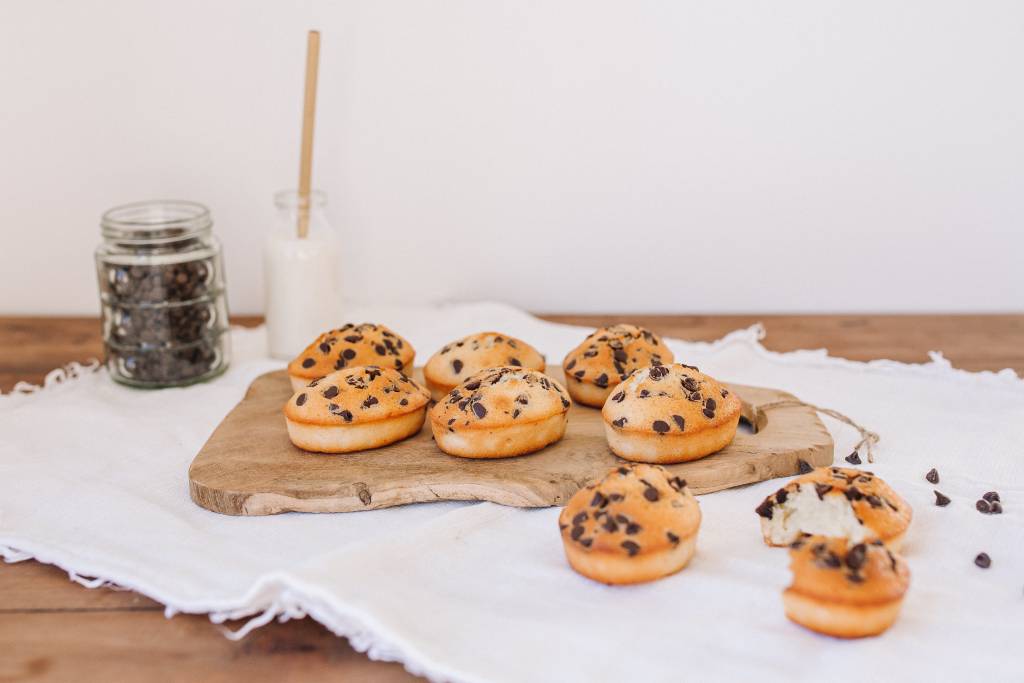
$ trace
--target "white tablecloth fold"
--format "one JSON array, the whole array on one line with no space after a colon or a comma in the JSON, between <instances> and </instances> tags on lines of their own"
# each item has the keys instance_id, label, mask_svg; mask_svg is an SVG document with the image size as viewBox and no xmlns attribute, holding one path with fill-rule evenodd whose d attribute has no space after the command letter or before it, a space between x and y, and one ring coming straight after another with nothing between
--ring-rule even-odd
<instances>
[{"instance_id":1,"label":"white tablecloth fold","mask_svg":"<svg viewBox=\"0 0 1024 683\"><path fill-rule=\"evenodd\" d=\"M728 381L787 389L807 401L840 410L883 435L874 469L914 505L915 517L905 551L913 576L902 619L883 637L849 643L815 635L786 621L779 596L788 579L786 552L763 546L754 507L780 480L700 497L704 515L697 556L685 572L650 585L611 588L591 582L568 570L557 531L557 509L522 510L485 503L437 503L352 514L226 517L199 509L188 498L186 475L191 458L255 376L282 364L265 359L263 330L234 330L235 361L226 376L205 385L161 391L132 391L78 365L51 373L44 390L23 390L0 398L0 552L9 562L33 558L60 566L87 586L108 582L135 589L167 605L167 612L208 612L215 621L253 615L249 626L309 614L375 658L402 661L407 668L435 680L469 681L793 680L1024 679L1024 383L1013 372L969 373L955 370L937 353L928 364L860 363L828 357L824 351L770 353L759 344L762 329L754 326L711 344L669 341L678 359ZM406 335L420 352L420 362L452 337L494 328L529 340L555 363L586 334L583 329L544 322L497 303L432 308L353 310L351 318L383 321ZM974 500L993 488L1003 495L1005 514L987 517L975 511ZM829 419L840 459L856 440L855 431ZM980 550L992 555L991 569L977 569L972 560ZM933 506L933 487L954 499L946 509ZM938 488L923 479L932 466L943 476Z\"/></svg>"}]
</instances>

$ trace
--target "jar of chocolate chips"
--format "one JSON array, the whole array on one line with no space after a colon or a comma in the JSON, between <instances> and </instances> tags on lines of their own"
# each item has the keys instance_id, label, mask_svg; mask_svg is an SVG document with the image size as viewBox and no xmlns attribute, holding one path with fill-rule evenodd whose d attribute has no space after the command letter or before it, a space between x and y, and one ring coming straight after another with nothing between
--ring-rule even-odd
<instances>
[{"instance_id":1,"label":"jar of chocolate chips","mask_svg":"<svg viewBox=\"0 0 1024 683\"><path fill-rule=\"evenodd\" d=\"M228 367L230 353L229 324L220 244L213 234L210 211L201 204L184 201L147 201L116 207L103 214L101 224L103 242L95 252L102 311L103 335L107 367L113 379L127 385L152 388L186 385L216 377Z\"/></svg>"}]
</instances>

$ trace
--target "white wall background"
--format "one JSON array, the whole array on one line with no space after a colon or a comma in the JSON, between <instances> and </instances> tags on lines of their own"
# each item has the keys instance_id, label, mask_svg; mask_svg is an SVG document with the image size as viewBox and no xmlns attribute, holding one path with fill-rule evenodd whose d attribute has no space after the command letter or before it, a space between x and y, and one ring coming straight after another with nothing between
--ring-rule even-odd
<instances>
[{"instance_id":1,"label":"white wall background","mask_svg":"<svg viewBox=\"0 0 1024 683\"><path fill-rule=\"evenodd\" d=\"M233 310L261 311L260 237L273 217L272 192L295 184L306 28L324 32L315 180L326 192L346 246L345 292L354 299L415 302L493 298L538 311L952 311L1024 310L1024 3L1015 1L777 2L746 0L691 2L437 0L76 2L0 0L0 313L94 313L97 309L92 260L100 212L114 204L154 197L194 198L211 206L226 252Z\"/></svg>"}]
</instances>

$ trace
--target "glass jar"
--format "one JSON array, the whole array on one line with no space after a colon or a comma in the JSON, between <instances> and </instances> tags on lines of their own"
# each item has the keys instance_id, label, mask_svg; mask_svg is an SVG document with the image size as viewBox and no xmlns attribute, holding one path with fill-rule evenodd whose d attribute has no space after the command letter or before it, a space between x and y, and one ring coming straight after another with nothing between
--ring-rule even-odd
<instances>
[{"instance_id":1,"label":"glass jar","mask_svg":"<svg viewBox=\"0 0 1024 683\"><path fill-rule=\"evenodd\" d=\"M228 366L230 355L229 321L220 244L212 233L212 220L208 208L195 202L158 200L129 204L113 208L101 216L102 241L95 254L102 312L102 327L107 367L113 380L130 386L152 388L180 386L210 379L222 373Z\"/></svg>"}]
</instances>

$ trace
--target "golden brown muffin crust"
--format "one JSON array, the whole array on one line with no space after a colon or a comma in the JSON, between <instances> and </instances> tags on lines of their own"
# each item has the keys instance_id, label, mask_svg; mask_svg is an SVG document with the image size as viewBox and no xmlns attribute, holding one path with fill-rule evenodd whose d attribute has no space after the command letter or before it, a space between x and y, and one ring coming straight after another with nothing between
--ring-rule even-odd
<instances>
[{"instance_id":1,"label":"golden brown muffin crust","mask_svg":"<svg viewBox=\"0 0 1024 683\"><path fill-rule=\"evenodd\" d=\"M634 370L674 362L674 354L662 342L659 336L642 327L629 324L620 324L595 330L578 346L568 353L563 361L563 369L566 375L582 382L590 383L602 388L612 386L625 379Z\"/></svg>"},{"instance_id":2,"label":"golden brown muffin crust","mask_svg":"<svg viewBox=\"0 0 1024 683\"><path fill-rule=\"evenodd\" d=\"M565 389L557 382L537 371L518 367L498 367L480 371L455 388L431 409L430 416L432 423L452 431L467 429L492 429L541 421L569 410L571 402Z\"/></svg>"},{"instance_id":3,"label":"golden brown muffin crust","mask_svg":"<svg viewBox=\"0 0 1024 683\"><path fill-rule=\"evenodd\" d=\"M411 371L415 355L415 351L409 342L385 326L371 323L354 324L350 323L336 329L324 332L288 365L288 373L294 377L311 380L348 367L371 365L393 368L402 371Z\"/></svg>"},{"instance_id":4,"label":"golden brown muffin crust","mask_svg":"<svg viewBox=\"0 0 1024 683\"><path fill-rule=\"evenodd\" d=\"M692 434L733 421L743 408L740 399L717 381L693 367L682 364L671 364L637 370L615 388L602 409L602 416L606 423L621 431L666 434Z\"/></svg>"},{"instance_id":5,"label":"golden brown muffin crust","mask_svg":"<svg viewBox=\"0 0 1024 683\"><path fill-rule=\"evenodd\" d=\"M885 603L902 598L909 585L909 571L906 564L899 555L889 550L881 540L852 543L846 539L820 536L804 536L790 546L791 569L793 578L790 590L824 602L863 605Z\"/></svg>"},{"instance_id":6,"label":"golden brown muffin crust","mask_svg":"<svg viewBox=\"0 0 1024 683\"><path fill-rule=\"evenodd\" d=\"M430 399L429 392L414 381L397 370L375 366L362 366L340 370L313 381L306 387L294 393L285 406L284 411L287 418L297 423L330 426L364 424L412 413L426 406Z\"/></svg>"},{"instance_id":7,"label":"golden brown muffin crust","mask_svg":"<svg viewBox=\"0 0 1024 683\"><path fill-rule=\"evenodd\" d=\"M575 545L591 553L609 553L629 557L672 549L697 532L701 519L700 507L683 479L671 476L662 466L635 464L614 468L597 484L580 489L570 500L558 517L564 543Z\"/></svg>"},{"instance_id":8,"label":"golden brown muffin crust","mask_svg":"<svg viewBox=\"0 0 1024 683\"><path fill-rule=\"evenodd\" d=\"M533 347L522 340L497 332L480 332L447 344L430 358L424 368L425 377L434 384L449 387L457 386L481 370L496 367L519 367L540 371L545 369L544 357Z\"/></svg>"}]
</instances>

